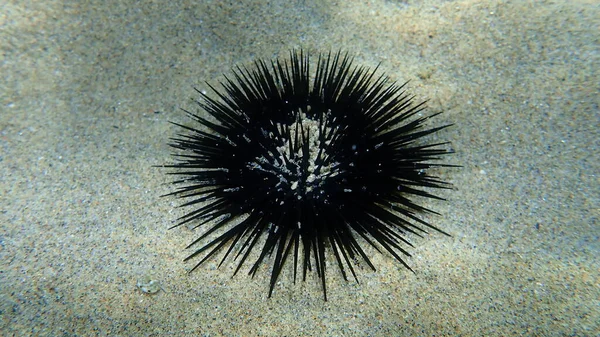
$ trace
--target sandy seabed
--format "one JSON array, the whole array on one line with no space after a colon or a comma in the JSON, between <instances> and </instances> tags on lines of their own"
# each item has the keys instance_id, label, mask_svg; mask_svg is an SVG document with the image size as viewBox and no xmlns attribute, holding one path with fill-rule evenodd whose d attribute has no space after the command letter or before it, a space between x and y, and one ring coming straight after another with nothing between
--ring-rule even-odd
<instances>
[{"instance_id":1,"label":"sandy seabed","mask_svg":"<svg viewBox=\"0 0 600 337\"><path fill-rule=\"evenodd\" d=\"M5 1L0 7L0 256L0 336L519 336L598 336L600 329L599 229L600 57L600 5L594 0L562 1L396 1L149 1ZM242 273L231 279L233 263L217 269L215 260L190 275L184 247L199 235L185 228L167 230L183 212L173 198L158 198L172 189L163 170L151 166L171 161L167 142L178 130L167 122L190 123L180 108L193 109L194 86L207 91L206 81L217 83L235 64L250 65L254 59L273 59L299 47L313 54L341 49L355 55L355 62L379 69L397 81L409 80L412 93L428 101L429 111L443 111L435 123L455 123L437 137L450 140L456 152L450 160L464 167L441 172L457 189L442 193L448 202L426 201L443 216L426 216L427 220L452 234L411 238L413 257L407 261L417 273L410 273L388 255L373 254L376 272L361 267L358 284L344 281L339 273L328 272L329 301L324 303L316 276L293 285L291 273L283 273L271 299L267 299L269 269L263 268L253 280ZM136 283L145 277L159 281L163 289L152 295L141 292Z\"/></svg>"}]
</instances>

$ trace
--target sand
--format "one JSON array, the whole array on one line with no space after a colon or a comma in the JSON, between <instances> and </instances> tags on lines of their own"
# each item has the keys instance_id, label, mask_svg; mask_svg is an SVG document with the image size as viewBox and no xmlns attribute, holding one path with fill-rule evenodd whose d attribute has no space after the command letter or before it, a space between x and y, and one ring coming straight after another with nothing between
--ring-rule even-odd
<instances>
[{"instance_id":1,"label":"sand","mask_svg":"<svg viewBox=\"0 0 600 337\"><path fill-rule=\"evenodd\" d=\"M600 329L599 199L600 87L600 5L594 0L562 1L391 1L182 1L4 1L0 9L0 336L525 336L598 336ZM464 167L440 171L443 178L453 183L456 189L442 193L447 202L426 200L425 205L443 214L424 218L450 233L452 237L434 233L423 238L411 237L413 257L407 261L416 273L410 273L388 255L372 254L376 272L360 267L359 282L346 282L332 267L327 277L329 301L325 302L315 276L293 285L291 273L283 273L272 297L267 299L269 269L263 267L253 280L243 272L232 279L233 263L217 269L215 260L189 275L192 264L181 261L190 252L183 249L200 233L184 228L167 230L183 212L176 199L158 197L173 190L163 169L151 167L171 161L167 139L179 130L167 121L190 123L180 108L195 109L193 88L208 90L206 82L217 83L237 64L250 65L254 59L284 57L295 47L311 53L342 49L354 55L357 63L379 68L397 82L410 80L410 90L421 99L428 99L430 112L444 111L434 123L455 123L436 137L450 140L456 153L448 160ZM153 295L141 292L137 282L152 279L163 287Z\"/></svg>"}]
</instances>

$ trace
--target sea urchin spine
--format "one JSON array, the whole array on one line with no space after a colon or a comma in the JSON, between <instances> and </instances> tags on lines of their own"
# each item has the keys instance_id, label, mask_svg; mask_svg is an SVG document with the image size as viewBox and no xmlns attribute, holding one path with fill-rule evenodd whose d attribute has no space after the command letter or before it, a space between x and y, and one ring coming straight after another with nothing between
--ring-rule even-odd
<instances>
[{"instance_id":1,"label":"sea urchin spine","mask_svg":"<svg viewBox=\"0 0 600 337\"><path fill-rule=\"evenodd\" d=\"M210 86L218 98L212 98L199 91L201 98L197 103L205 114L186 112L199 126L193 127L178 124L185 132L172 139L171 146L178 150L170 174L182 177L174 182L180 187L170 194L186 200L182 207L191 209L174 227L189 223L195 228L208 225L208 229L187 247L194 246L210 236L215 237L195 250L186 260L203 255L192 271L226 247L219 265L232 254L238 261L234 274L238 272L255 247L261 246L248 274L253 276L266 258L272 259L269 297L288 258L293 257L294 281L300 263L303 281L308 271L315 269L327 301L326 280L327 256L332 253L345 280L347 269L358 283L354 266L359 258L376 270L360 243L371 245L381 252L381 247L410 270L402 256L411 256L402 246L412 246L405 236L407 232L419 236L428 228L445 233L418 217L419 212L434 212L414 202L415 196L440 199L427 190L451 186L428 172L431 167L452 166L434 162L450 152L445 143L422 143L422 139L448 126L425 128L423 123L437 114L423 115L424 103L415 104L402 85L390 84L388 78L364 67L353 66L350 56L339 53L319 56L314 74L310 70L309 56L300 51L291 53L289 60L270 62L258 61L253 68L235 68L232 78L224 78L222 92Z\"/></svg>"}]
</instances>

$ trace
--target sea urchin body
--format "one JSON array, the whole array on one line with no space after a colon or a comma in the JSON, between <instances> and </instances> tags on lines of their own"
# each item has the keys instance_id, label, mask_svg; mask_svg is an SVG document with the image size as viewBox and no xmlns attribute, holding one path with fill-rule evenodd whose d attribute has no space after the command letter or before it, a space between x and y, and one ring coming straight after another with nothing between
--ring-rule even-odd
<instances>
[{"instance_id":1,"label":"sea urchin body","mask_svg":"<svg viewBox=\"0 0 600 337\"><path fill-rule=\"evenodd\" d=\"M226 248L220 264L229 256L236 256L236 274L255 248L259 250L249 272L253 276L265 259L271 260L270 295L286 262L293 264L294 278L300 268L304 280L308 271L316 270L326 301L327 297L325 278L327 259L335 261L345 280L348 271L357 279L354 266L360 258L376 270L360 244L372 245L379 251L386 251L410 270L402 256L410 256L403 246L410 246L405 233L420 235L428 228L443 232L416 216L421 212L434 212L415 203L416 196L440 199L427 191L433 188L449 188L448 184L431 175L427 169L448 165L433 163L449 152L444 143L422 143L423 138L446 127L425 128L424 124L432 115L423 115L424 103L415 104L402 85L390 84L387 78L364 67L353 66L351 58L340 53L319 56L314 73L308 56L301 52L291 52L289 60L270 62L259 61L251 68L236 68L232 77L224 79L222 92L214 89L218 98L212 98L200 92L202 97L197 103L206 115L187 112L199 125L192 127L176 124L186 131L172 140L171 146L178 150L171 174L182 177L174 182L180 187L171 194L186 200L182 206L191 209L176 225L210 226L189 248L212 236L186 259L203 256L192 270Z\"/></svg>"}]
</instances>

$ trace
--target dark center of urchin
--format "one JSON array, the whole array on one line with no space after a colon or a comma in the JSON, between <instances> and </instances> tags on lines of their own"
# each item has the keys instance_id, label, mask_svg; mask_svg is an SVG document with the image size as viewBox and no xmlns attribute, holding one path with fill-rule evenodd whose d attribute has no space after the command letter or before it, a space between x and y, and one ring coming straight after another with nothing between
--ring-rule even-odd
<instances>
[{"instance_id":1,"label":"dark center of urchin","mask_svg":"<svg viewBox=\"0 0 600 337\"><path fill-rule=\"evenodd\" d=\"M336 160L335 149L332 145L332 139L337 138L339 127L330 127L328 121L331 113L318 113L318 118L311 110L311 105L299 108L289 114L291 122L275 123L270 125L269 129L261 128L261 138L255 146L258 156L246 165L248 169L256 174L258 180L271 185L270 197L275 205L282 206L287 203L293 204L305 202L313 203L316 209L330 203L330 197L327 185L333 184L336 178L341 172L340 165Z\"/></svg>"},{"instance_id":2,"label":"dark center of urchin","mask_svg":"<svg viewBox=\"0 0 600 337\"><path fill-rule=\"evenodd\" d=\"M450 152L445 142L431 143L423 139L447 126L425 129L424 124L432 115L423 114L424 104L413 104L413 98L404 92L404 85L389 84L387 78L365 68L352 66L351 58L340 53L319 57L315 71L311 73L309 57L301 52L292 52L289 60L266 63L259 60L252 69L237 68L232 79L226 78L217 99L205 95L197 102L203 112L188 114L200 125L193 127L177 124L186 131L173 139L171 146L179 150L176 163L166 166L176 169L170 174L182 177L174 182L180 188L171 194L185 199L183 206L191 208L175 225L190 224L194 227L209 226L205 233L187 247L195 245L212 235L216 236L194 251L186 260L203 255L194 269L221 251L225 251L220 263L230 256L238 260L236 274L256 247L258 255L250 269L252 276L266 259L272 259L269 297L286 262L291 260L295 280L299 265L304 280L308 271L315 270L327 300L325 274L329 261L335 261L345 280L348 270L357 281L354 265L361 259L374 270L374 266L361 246L366 244L388 253L410 270L402 256L411 256L403 247L412 246L406 238L407 233L421 235L428 228L445 233L417 216L423 212L434 212L418 204L415 197L440 198L430 193L431 189L450 188L448 184L429 173L429 168L450 166L434 162Z\"/></svg>"}]
</instances>

